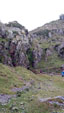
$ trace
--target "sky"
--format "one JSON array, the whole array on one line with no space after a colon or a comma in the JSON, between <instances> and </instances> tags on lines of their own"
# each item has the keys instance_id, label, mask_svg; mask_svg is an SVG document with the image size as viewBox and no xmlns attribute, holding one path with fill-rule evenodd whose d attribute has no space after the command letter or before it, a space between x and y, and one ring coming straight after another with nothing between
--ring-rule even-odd
<instances>
[{"instance_id":1,"label":"sky","mask_svg":"<svg viewBox=\"0 0 64 113\"><path fill-rule=\"evenodd\" d=\"M60 14L64 14L64 0L0 0L0 21L4 23L7 23L11 21L17 21L22 25L26 27L29 31L41 26L44 25L44 24L54 20L57 20L58 19Z\"/></svg>"}]
</instances>

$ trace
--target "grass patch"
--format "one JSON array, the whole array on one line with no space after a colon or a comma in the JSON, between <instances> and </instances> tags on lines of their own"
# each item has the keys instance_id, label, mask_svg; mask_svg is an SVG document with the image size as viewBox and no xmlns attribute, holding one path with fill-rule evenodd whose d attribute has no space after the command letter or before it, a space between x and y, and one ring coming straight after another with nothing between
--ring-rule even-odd
<instances>
[{"instance_id":1,"label":"grass patch","mask_svg":"<svg viewBox=\"0 0 64 113\"><path fill-rule=\"evenodd\" d=\"M63 63L64 65L64 60L63 60L59 57L58 56L58 55L55 51L51 54L53 55L48 56L47 60L46 62L44 58L46 57L42 58L41 62L38 63L37 68L42 69L42 70L48 72L46 71L53 72L60 72L60 70L55 70L58 68L59 69L60 68Z\"/></svg>"},{"instance_id":2,"label":"grass patch","mask_svg":"<svg viewBox=\"0 0 64 113\"><path fill-rule=\"evenodd\" d=\"M28 86L33 79L34 84L33 82L33 85L31 82L31 86L29 90L25 90L23 93L19 92L18 91L18 95L17 98L13 98L9 101L7 105L0 105L0 113L4 112L5 110L5 113L16 113L16 110L13 109L17 109L17 113L24 113L22 112L31 113L46 113L57 112L61 111L59 112L61 113L61 112L63 108L61 108L55 105L52 105L47 102L41 103L39 100L39 98L45 98L59 96L63 96L64 94L64 78L63 78L60 76L55 76L55 75L52 77L48 75L44 74L37 74L37 75L23 67L17 67L15 68L3 65L4 64L0 64L0 93L11 94L13 94L13 92L11 92L11 88L16 87L21 87L25 85L25 83L29 83ZM57 100L60 102L63 102L59 100Z\"/></svg>"}]
</instances>

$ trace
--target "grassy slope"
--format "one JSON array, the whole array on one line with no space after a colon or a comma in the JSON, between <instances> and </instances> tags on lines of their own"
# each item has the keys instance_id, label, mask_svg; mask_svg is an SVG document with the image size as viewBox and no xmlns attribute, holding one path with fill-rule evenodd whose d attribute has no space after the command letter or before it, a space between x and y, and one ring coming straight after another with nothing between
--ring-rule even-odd
<instances>
[{"instance_id":1,"label":"grassy slope","mask_svg":"<svg viewBox=\"0 0 64 113\"><path fill-rule=\"evenodd\" d=\"M52 55L48 56L47 61L45 61L45 59L43 57L42 59L41 62L39 62L37 66L39 69L42 69L42 70L47 72L49 71L49 72L60 72L61 71L60 68L62 64L64 64L64 60L59 57L58 57L58 54L56 53L56 51L54 51ZM56 70L56 68L58 68L58 70ZM54 70L55 69L55 70Z\"/></svg>"},{"instance_id":2,"label":"grassy slope","mask_svg":"<svg viewBox=\"0 0 64 113\"><path fill-rule=\"evenodd\" d=\"M64 41L64 35L59 34L57 33L53 33L53 36L50 38L49 36L46 40L44 37L45 36L41 34L43 33L46 34L47 37L47 33L44 31L49 30L60 29L64 29L64 20L59 20L61 19L54 21L53 21L42 26L30 32L32 34L33 33L37 33L35 34L39 33L38 37L35 39L38 40L38 44L39 42L41 49L42 47L44 51L46 48L50 49L48 48L54 48L54 46L62 44ZM50 72L50 66L52 68L57 67L57 68L61 67L62 64L64 64L64 60L61 59L63 58L59 58L58 53L57 51L53 51L55 50L53 49L52 55L48 57L48 59L46 63L44 58L43 57L40 63L39 61L39 65L38 63L37 68L41 69L41 68L45 71L47 68ZM54 71L53 69L52 71ZM44 52L43 53L44 55Z\"/></svg>"},{"instance_id":3,"label":"grassy slope","mask_svg":"<svg viewBox=\"0 0 64 113\"><path fill-rule=\"evenodd\" d=\"M13 87L22 87L25 83L26 80L28 83L29 79L31 79L32 78L34 74L26 69L22 67L13 68L13 67L6 66L2 64L0 64L0 93L6 93L7 94L12 93L11 90Z\"/></svg>"},{"instance_id":4,"label":"grassy slope","mask_svg":"<svg viewBox=\"0 0 64 113\"><path fill-rule=\"evenodd\" d=\"M38 101L38 98L44 98L58 96L64 96L64 78L63 78L60 76L54 76L52 77L48 75L40 74L35 75L35 74L28 70L22 67L11 68L2 64L0 64L0 93L14 94L13 93L12 91L11 93L11 88L15 87L14 86L18 87L22 87L24 85L28 82L32 80L33 80L33 84L31 84L31 89L28 91L23 92L22 96L15 99L12 99L8 104L8 105L1 106L0 104L0 112L1 113L4 113L4 111L1 109L4 108L5 110L5 113L10 113L11 113L10 109L10 108L13 104L16 107L18 107L18 111L16 113L23 113L23 112L30 113L51 113L53 111L62 111L62 109L55 106L52 106L47 103L42 103ZM24 103L23 107L22 107L21 103ZM16 112L14 110L12 113L14 113ZM22 108L24 107L24 109ZM1 111L2 110L2 112Z\"/></svg>"},{"instance_id":5,"label":"grassy slope","mask_svg":"<svg viewBox=\"0 0 64 113\"><path fill-rule=\"evenodd\" d=\"M62 44L62 43L64 39L64 37L60 35L61 36L55 36L51 38L49 38L46 40L42 39L42 41L39 40L39 45L40 43L41 49L42 47L44 51L43 52L43 56L41 62L38 63L37 68L41 69L42 68L44 70L48 69L50 72L50 67L53 68L57 68L61 67L62 64L64 64L64 59L63 59L58 56L58 52L54 49L51 49L55 47L54 46ZM45 54L45 50L46 48L50 49L52 52L52 54L51 55L47 57L47 63L45 60L45 56L46 58ZM52 71L54 71L53 69Z\"/></svg>"}]
</instances>

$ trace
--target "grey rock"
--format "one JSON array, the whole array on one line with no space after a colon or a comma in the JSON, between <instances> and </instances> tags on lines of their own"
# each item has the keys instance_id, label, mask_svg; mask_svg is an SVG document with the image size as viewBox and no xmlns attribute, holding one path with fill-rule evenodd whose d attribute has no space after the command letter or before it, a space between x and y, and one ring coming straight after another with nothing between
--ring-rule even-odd
<instances>
[{"instance_id":1,"label":"grey rock","mask_svg":"<svg viewBox=\"0 0 64 113\"><path fill-rule=\"evenodd\" d=\"M6 105L12 97L15 97L15 95L12 95L0 94L0 102L2 105Z\"/></svg>"},{"instance_id":2,"label":"grey rock","mask_svg":"<svg viewBox=\"0 0 64 113\"><path fill-rule=\"evenodd\" d=\"M59 106L64 106L64 97L62 96L57 96L53 98L49 97L50 98L39 98L39 101L42 102L47 102L51 104L55 104ZM59 99L63 101L61 104L61 102L57 102L59 101L55 99Z\"/></svg>"},{"instance_id":3,"label":"grey rock","mask_svg":"<svg viewBox=\"0 0 64 113\"><path fill-rule=\"evenodd\" d=\"M58 48L58 53L60 57L64 58L64 43L62 43Z\"/></svg>"},{"instance_id":4,"label":"grey rock","mask_svg":"<svg viewBox=\"0 0 64 113\"><path fill-rule=\"evenodd\" d=\"M34 36L29 34L27 29L25 29L25 27L21 25L16 21L12 21L14 22L11 22L7 24L0 23L0 37L1 35L0 40L1 40L0 43L0 62L4 64L6 64L12 66L22 66L26 67L30 66L30 61L27 54L28 49L32 49L32 47ZM32 58L30 58L34 60L33 61L31 65L36 68L37 65L41 60L43 52L43 50L39 45L38 43L34 43L36 44L33 50L32 51Z\"/></svg>"},{"instance_id":5,"label":"grey rock","mask_svg":"<svg viewBox=\"0 0 64 113\"><path fill-rule=\"evenodd\" d=\"M49 55L50 57L52 54L51 50L49 49L47 49L46 52L45 57L45 61L47 61Z\"/></svg>"},{"instance_id":6,"label":"grey rock","mask_svg":"<svg viewBox=\"0 0 64 113\"><path fill-rule=\"evenodd\" d=\"M18 112L19 108L15 106L11 108L11 111Z\"/></svg>"},{"instance_id":7,"label":"grey rock","mask_svg":"<svg viewBox=\"0 0 64 113\"><path fill-rule=\"evenodd\" d=\"M43 53L43 49L41 49L38 45L35 49L34 47L33 54L33 59L34 57L33 61L33 65L35 69L36 68L38 63L41 61Z\"/></svg>"},{"instance_id":8,"label":"grey rock","mask_svg":"<svg viewBox=\"0 0 64 113\"><path fill-rule=\"evenodd\" d=\"M63 14L61 15L60 16L60 20L64 20L64 14Z\"/></svg>"}]
</instances>

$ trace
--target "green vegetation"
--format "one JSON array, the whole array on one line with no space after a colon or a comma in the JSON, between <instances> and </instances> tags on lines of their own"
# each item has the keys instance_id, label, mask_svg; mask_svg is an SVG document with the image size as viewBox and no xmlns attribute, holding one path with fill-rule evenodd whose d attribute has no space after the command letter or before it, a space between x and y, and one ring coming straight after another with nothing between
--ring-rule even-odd
<instances>
[{"instance_id":1,"label":"green vegetation","mask_svg":"<svg viewBox=\"0 0 64 113\"><path fill-rule=\"evenodd\" d=\"M45 41L45 43L43 40L43 44L41 41L40 46L40 47L44 49L48 48L52 45L50 43Z\"/></svg>"},{"instance_id":2,"label":"green vegetation","mask_svg":"<svg viewBox=\"0 0 64 113\"><path fill-rule=\"evenodd\" d=\"M0 42L5 42L10 41L6 38L1 38L0 36Z\"/></svg>"},{"instance_id":3,"label":"green vegetation","mask_svg":"<svg viewBox=\"0 0 64 113\"><path fill-rule=\"evenodd\" d=\"M50 30L46 29L45 30L41 30L37 32L34 33L38 35L40 35L38 36L43 35L45 38L45 36L49 37L49 34Z\"/></svg>"},{"instance_id":4,"label":"green vegetation","mask_svg":"<svg viewBox=\"0 0 64 113\"><path fill-rule=\"evenodd\" d=\"M33 53L31 48L27 50L27 54L30 65L31 67L33 64Z\"/></svg>"},{"instance_id":5,"label":"green vegetation","mask_svg":"<svg viewBox=\"0 0 64 113\"><path fill-rule=\"evenodd\" d=\"M59 68L61 67L62 64L64 64L64 60L59 57L56 51L53 52L52 55L51 55L47 57L47 61L45 60L45 56L43 56L42 61L38 63L37 68L42 69L43 71L46 71L46 72L49 71L49 72L60 72L60 69ZM58 69L57 69L58 68Z\"/></svg>"},{"instance_id":6,"label":"green vegetation","mask_svg":"<svg viewBox=\"0 0 64 113\"><path fill-rule=\"evenodd\" d=\"M58 51L58 46L62 44L64 37L62 35L54 34L55 35L50 38L50 36L48 39L44 39L43 36L41 37L38 36L37 41L38 39L37 43L38 41L39 45L43 50L43 55L41 60L37 65L37 69L41 69L46 72L60 72L60 68L63 63L64 65L64 58L63 60L60 56L59 58ZM51 55L46 56L46 51L47 49L51 51ZM47 56L47 60L46 62L46 58ZM62 51L63 53L63 48Z\"/></svg>"},{"instance_id":7,"label":"green vegetation","mask_svg":"<svg viewBox=\"0 0 64 113\"><path fill-rule=\"evenodd\" d=\"M20 81L19 76L17 73L15 73L14 69L9 67L2 64L0 64L0 93L9 94L13 93L11 92L11 88L15 87L15 86L19 87L22 86L23 82Z\"/></svg>"},{"instance_id":8,"label":"green vegetation","mask_svg":"<svg viewBox=\"0 0 64 113\"><path fill-rule=\"evenodd\" d=\"M3 62L4 60L4 56L0 55L0 62Z\"/></svg>"},{"instance_id":9,"label":"green vegetation","mask_svg":"<svg viewBox=\"0 0 64 113\"><path fill-rule=\"evenodd\" d=\"M52 97L52 98L56 96L64 96L64 78L60 77L62 76L56 76L58 75L51 76L44 74L37 74L37 75L23 67L17 67L15 68L3 65L4 64L0 64L0 93L7 94L16 94L17 96L16 98L12 98L7 104L3 105L0 104L0 113L25 113L23 112L28 113L46 113L57 112L61 113L64 112L62 107L57 106L59 105L54 104L52 105L47 102L40 102L39 98L45 98ZM17 87L17 88L22 87L27 85L28 86L30 86L29 90L24 90L23 92L19 92L15 93L10 89ZM59 100L57 101L61 102L63 101Z\"/></svg>"}]
</instances>

